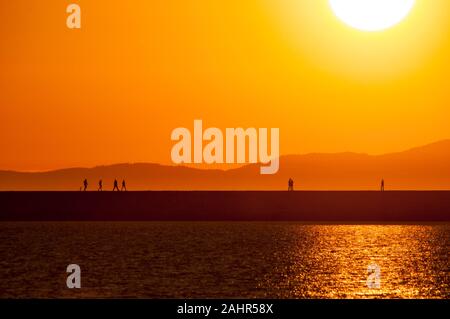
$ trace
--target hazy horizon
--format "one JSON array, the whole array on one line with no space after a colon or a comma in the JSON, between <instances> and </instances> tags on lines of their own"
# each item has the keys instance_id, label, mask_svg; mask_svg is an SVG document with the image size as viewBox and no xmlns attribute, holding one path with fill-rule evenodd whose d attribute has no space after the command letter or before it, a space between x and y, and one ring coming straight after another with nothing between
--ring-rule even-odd
<instances>
[{"instance_id":1,"label":"hazy horizon","mask_svg":"<svg viewBox=\"0 0 450 319\"><path fill-rule=\"evenodd\" d=\"M288 179L293 178L296 190L379 190L381 180L385 179L387 190L450 190L450 139L438 142L416 147L405 151L373 156L365 154L345 152L341 153L315 153L300 155L286 155L280 157L280 168L277 174L265 176L259 174L259 164L245 164L239 167L227 170L213 169L200 169L192 165L164 165L152 163L127 163L97 166L90 168L67 168L42 172L28 172L0 171L0 190L79 190L84 179L88 180L88 190L97 190L99 180L103 180L104 190L111 190L114 179L126 180L128 190L285 190Z\"/></svg>"},{"instance_id":2,"label":"hazy horizon","mask_svg":"<svg viewBox=\"0 0 450 319\"><path fill-rule=\"evenodd\" d=\"M129 161L127 162L101 163L91 166L77 166L57 167L40 170L19 170L4 168L0 168L0 171L7 172L30 173L43 173L71 169L90 169L99 168L107 166L126 165L152 164L157 165L173 167L183 167L202 170L217 170L226 171L235 169L246 166L253 165L252 163L232 164L225 163L219 164L193 164L184 163L182 164L174 164L170 161L162 162L137 162ZM401 153L432 146L447 143L450 145L450 137L421 145L410 147L402 150L384 153L379 153L375 154L366 152L356 152L348 150L337 152L313 152L301 153L281 154L279 158L297 156L320 155L331 155L352 154L373 157L377 157Z\"/></svg>"}]
</instances>

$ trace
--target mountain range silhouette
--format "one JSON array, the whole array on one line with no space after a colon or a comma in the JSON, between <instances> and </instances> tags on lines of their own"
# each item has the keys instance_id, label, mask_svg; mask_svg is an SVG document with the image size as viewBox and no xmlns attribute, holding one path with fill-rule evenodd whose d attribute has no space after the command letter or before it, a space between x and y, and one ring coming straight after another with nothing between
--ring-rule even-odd
<instances>
[{"instance_id":1,"label":"mountain range silhouette","mask_svg":"<svg viewBox=\"0 0 450 319\"><path fill-rule=\"evenodd\" d=\"M126 179L128 190L287 190L288 178L295 180L295 190L379 190L381 178L385 180L387 190L450 190L450 139L438 142L400 152L381 155L372 155L348 152L340 153L314 153L302 155L286 155L280 157L280 171L274 175L260 175L259 164L251 164L227 170L211 169L203 169L181 166L175 166L147 163L119 164L89 168L70 168L44 172L32 172L0 171L0 190L5 191L44 190L78 190L86 177L89 182L89 190L96 190L99 179L103 180L103 190L112 190L114 179Z\"/></svg>"}]
</instances>

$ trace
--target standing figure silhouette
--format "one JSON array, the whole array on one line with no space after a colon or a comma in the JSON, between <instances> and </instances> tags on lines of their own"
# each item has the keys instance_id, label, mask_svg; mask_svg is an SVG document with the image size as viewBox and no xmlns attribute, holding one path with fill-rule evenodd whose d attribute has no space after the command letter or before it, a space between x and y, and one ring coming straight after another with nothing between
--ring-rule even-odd
<instances>
[{"instance_id":1,"label":"standing figure silhouette","mask_svg":"<svg viewBox=\"0 0 450 319\"><path fill-rule=\"evenodd\" d=\"M88 182L86 178L83 182L84 190L85 191L86 191L88 187Z\"/></svg>"},{"instance_id":2,"label":"standing figure silhouette","mask_svg":"<svg viewBox=\"0 0 450 319\"><path fill-rule=\"evenodd\" d=\"M382 179L381 182L381 191L384 191L385 189L385 185L384 187L385 182L384 184L384 179Z\"/></svg>"},{"instance_id":3,"label":"standing figure silhouette","mask_svg":"<svg viewBox=\"0 0 450 319\"><path fill-rule=\"evenodd\" d=\"M116 191L120 191L118 187L118 182L116 178L114 181L114 184L113 191L118 190Z\"/></svg>"},{"instance_id":4,"label":"standing figure silhouette","mask_svg":"<svg viewBox=\"0 0 450 319\"><path fill-rule=\"evenodd\" d=\"M293 191L294 189L294 182L292 178L290 178L288 182L288 191Z\"/></svg>"},{"instance_id":5,"label":"standing figure silhouette","mask_svg":"<svg viewBox=\"0 0 450 319\"><path fill-rule=\"evenodd\" d=\"M99 183L98 191L103 191L103 184L101 179L100 178Z\"/></svg>"},{"instance_id":6,"label":"standing figure silhouette","mask_svg":"<svg viewBox=\"0 0 450 319\"><path fill-rule=\"evenodd\" d=\"M121 191L126 191L127 190L126 187L126 183L124 179L122 182L121 189Z\"/></svg>"}]
</instances>

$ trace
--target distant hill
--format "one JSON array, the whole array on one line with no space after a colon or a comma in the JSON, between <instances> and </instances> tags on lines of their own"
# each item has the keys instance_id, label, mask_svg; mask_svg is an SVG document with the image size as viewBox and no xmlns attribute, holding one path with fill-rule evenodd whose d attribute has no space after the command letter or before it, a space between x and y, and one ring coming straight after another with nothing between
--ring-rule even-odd
<instances>
[{"instance_id":1,"label":"distant hill","mask_svg":"<svg viewBox=\"0 0 450 319\"><path fill-rule=\"evenodd\" d=\"M264 190L287 189L287 181L291 176L295 181L295 189L326 190L375 190L379 188L380 179L385 178L386 189L425 190L450 189L450 139L400 152L374 156L365 154L349 153L289 155L280 157L280 171L274 175L259 175L259 163L228 170L211 170L143 163L131 164L120 164L87 168L71 168L46 172L26 172L0 171L0 190L79 190L85 177L89 180L89 190L96 190L99 178L103 179L105 191L111 189L114 178L119 180L126 179L129 190Z\"/></svg>"}]
</instances>

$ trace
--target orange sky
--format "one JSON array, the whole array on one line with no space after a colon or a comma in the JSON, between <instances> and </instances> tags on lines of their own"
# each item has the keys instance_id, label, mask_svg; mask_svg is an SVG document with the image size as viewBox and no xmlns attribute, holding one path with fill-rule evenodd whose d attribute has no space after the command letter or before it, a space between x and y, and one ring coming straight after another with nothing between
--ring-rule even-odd
<instances>
[{"instance_id":1,"label":"orange sky","mask_svg":"<svg viewBox=\"0 0 450 319\"><path fill-rule=\"evenodd\" d=\"M351 151L377 153L396 151L450 137L450 2L446 0L419 0L409 17L394 28L378 33L361 32L350 28L334 17L325 0L237 0L197 1L174 0L158 1L117 1L95 0L64 1L17 0L0 2L0 169L41 170L73 166L89 166L122 162L151 162L170 163L171 131L178 126L192 127L194 119L202 119L205 126L228 127L280 127L280 150L282 154L316 152ZM65 7L72 2L80 4L82 11L82 30L67 30Z\"/></svg>"}]
</instances>

